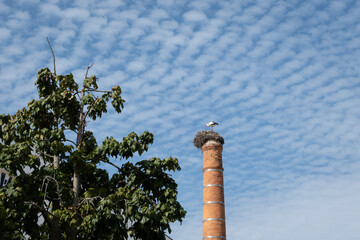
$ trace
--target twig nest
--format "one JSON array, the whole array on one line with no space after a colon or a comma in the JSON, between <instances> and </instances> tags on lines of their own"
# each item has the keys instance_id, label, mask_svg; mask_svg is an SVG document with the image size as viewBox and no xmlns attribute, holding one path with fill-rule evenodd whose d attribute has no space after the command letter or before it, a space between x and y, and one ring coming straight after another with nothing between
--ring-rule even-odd
<instances>
[{"instance_id":1,"label":"twig nest","mask_svg":"<svg viewBox=\"0 0 360 240\"><path fill-rule=\"evenodd\" d=\"M208 131L198 131L193 141L195 147L201 149L204 144L208 141L212 141L211 140L221 143L223 146L224 142L224 138L217 133L218 132Z\"/></svg>"}]
</instances>

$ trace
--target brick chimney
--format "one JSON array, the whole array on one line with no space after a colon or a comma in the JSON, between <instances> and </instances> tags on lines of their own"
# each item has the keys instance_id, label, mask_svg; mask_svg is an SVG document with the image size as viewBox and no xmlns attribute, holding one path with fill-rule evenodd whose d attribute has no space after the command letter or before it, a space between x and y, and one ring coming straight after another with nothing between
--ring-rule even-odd
<instances>
[{"instance_id":1,"label":"brick chimney","mask_svg":"<svg viewBox=\"0 0 360 240\"><path fill-rule=\"evenodd\" d=\"M222 154L224 140L218 133L210 131L199 131L194 139L194 145L202 150L203 154L203 239L220 240L226 239L224 195L223 173Z\"/></svg>"}]
</instances>

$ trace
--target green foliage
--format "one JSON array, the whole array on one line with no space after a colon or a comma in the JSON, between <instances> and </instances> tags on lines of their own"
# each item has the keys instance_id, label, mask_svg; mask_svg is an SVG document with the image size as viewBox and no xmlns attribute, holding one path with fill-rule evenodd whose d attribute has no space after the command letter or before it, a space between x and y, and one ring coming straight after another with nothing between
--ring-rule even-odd
<instances>
[{"instance_id":1,"label":"green foliage","mask_svg":"<svg viewBox=\"0 0 360 240\"><path fill-rule=\"evenodd\" d=\"M36 84L39 94L39 99L30 101L27 108L20 109L15 115L0 114L0 167L6 169L14 179L5 187L0 189L0 230L2 239L25 239L25 235L33 239L127 239L129 235L136 239L165 239L164 232L171 231L169 223L182 220L186 212L177 200L177 185L168 172L181 170L177 159L170 157L166 159L153 158L134 163L126 161L136 154L140 155L147 150L154 138L152 133L146 131L139 135L133 132L119 141L112 137L107 137L99 146L92 132L85 130L87 118L95 120L107 112L107 105L109 101L119 114L124 106L120 86L115 86L109 91L99 91L96 76L85 78L81 90L71 74L54 76L48 68L39 70ZM118 172L110 177L106 170L99 169L97 165L101 161L117 168ZM75 139L68 139L69 131L77 133ZM114 159L121 164L118 166L113 163ZM79 179L77 186L74 179Z\"/></svg>"}]
</instances>

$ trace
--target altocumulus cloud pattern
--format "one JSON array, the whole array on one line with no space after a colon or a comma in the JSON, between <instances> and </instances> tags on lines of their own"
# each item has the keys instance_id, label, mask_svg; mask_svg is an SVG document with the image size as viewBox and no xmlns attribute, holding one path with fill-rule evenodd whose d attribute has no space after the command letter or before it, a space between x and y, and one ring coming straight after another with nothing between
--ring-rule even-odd
<instances>
[{"instance_id":1,"label":"altocumulus cloud pattern","mask_svg":"<svg viewBox=\"0 0 360 240\"><path fill-rule=\"evenodd\" d=\"M180 200L189 213L182 226L174 224L170 236L175 239L201 239L202 185L201 152L193 147L192 140L198 130L204 130L204 123L214 120L220 124L216 129L225 139L223 155L224 167L227 228L228 239L307 240L359 239L360 233L360 123L360 0L299 0L295 1L211 0L106 1L84 0L65 1L51 0L26 0L12 1L0 0L0 101L0 113L13 113L37 95L34 83L37 70L45 66L52 68L52 59L45 37L49 37L57 58L57 73L64 74L72 72L80 81L88 64L95 63L90 73L99 76L101 89L120 84L127 102L123 114L119 116L112 111L99 123L89 125L100 141L109 134L119 138L134 130L138 132L149 130L155 134L155 143L144 158L155 156L166 157L170 155L178 157L183 170L174 176L179 184Z\"/></svg>"}]
</instances>

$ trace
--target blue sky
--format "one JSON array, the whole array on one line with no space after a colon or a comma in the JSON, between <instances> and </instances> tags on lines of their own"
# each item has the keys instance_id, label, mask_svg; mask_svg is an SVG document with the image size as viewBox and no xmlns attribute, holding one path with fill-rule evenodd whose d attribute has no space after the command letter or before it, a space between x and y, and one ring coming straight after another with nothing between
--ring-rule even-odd
<instances>
[{"instance_id":1,"label":"blue sky","mask_svg":"<svg viewBox=\"0 0 360 240\"><path fill-rule=\"evenodd\" d=\"M175 156L179 158L183 170L174 175L179 185L179 199L189 213L182 225L174 224L171 236L175 239L202 239L202 153L191 144L196 132L203 129L206 122L214 120L221 124L216 129L225 139L223 155L224 167L227 231L228 239L266 240L318 240L359 239L360 233L360 96L360 1L352 0L251 1L239 0L215 1L211 0L105 1L86 0L60 1L19 0L15 1L0 0L0 113L13 113L36 96L35 80L37 71L44 66L52 67L52 57L45 38L48 36L56 53L57 74L73 73L80 83L88 64L95 62L90 74L98 75L100 88L107 89L114 85L121 85L126 103L124 112L117 116L112 110L99 122L89 124L100 142L108 135L120 139L132 131L141 132L148 130L155 134L155 143L143 158ZM102 165L112 173L114 169Z\"/></svg>"}]
</instances>

